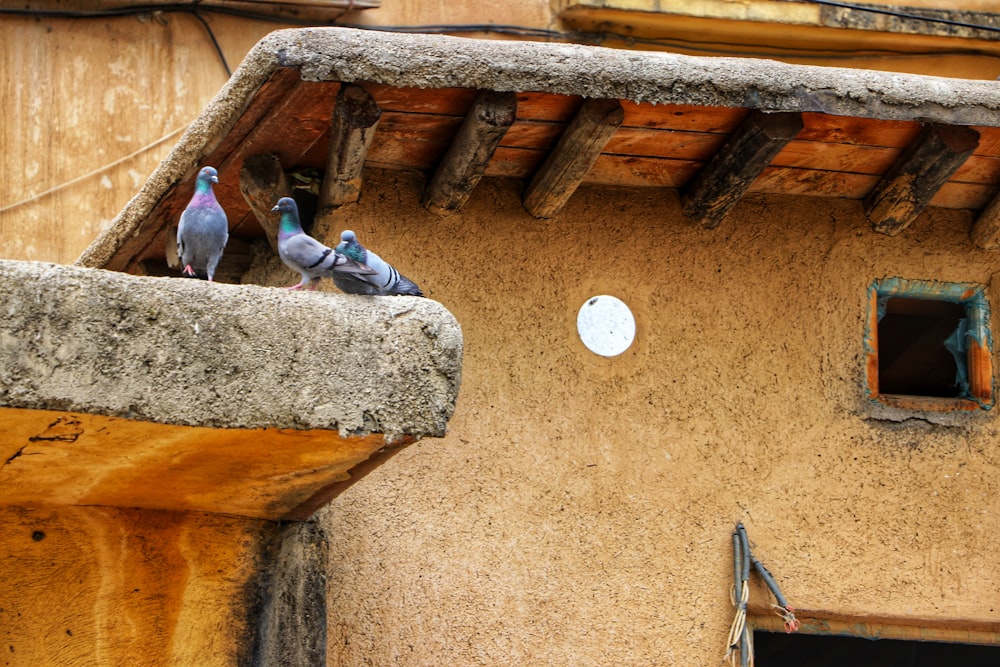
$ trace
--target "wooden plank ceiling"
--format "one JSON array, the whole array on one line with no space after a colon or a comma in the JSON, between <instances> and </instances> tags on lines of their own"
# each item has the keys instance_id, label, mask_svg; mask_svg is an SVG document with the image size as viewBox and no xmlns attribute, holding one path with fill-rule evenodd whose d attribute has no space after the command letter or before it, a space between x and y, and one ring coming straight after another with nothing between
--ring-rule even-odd
<instances>
[{"instance_id":1,"label":"wooden plank ceiling","mask_svg":"<svg viewBox=\"0 0 1000 667\"><path fill-rule=\"evenodd\" d=\"M417 89L369 83L306 82L294 67L277 70L258 91L232 129L202 162L219 168L217 195L229 215L234 240L221 271L235 281L248 263L245 241L265 235L261 205L256 214L239 187L246 158L273 154L284 171L309 168L325 172L325 203L336 205L350 200L351 183L361 188L360 166L426 172L430 186L423 199L427 209L444 215L459 208L482 175L525 180L525 210L541 218L555 215L579 184L679 189L692 224L715 227L746 192L846 198L862 201L876 232L899 234L925 206L982 211L971 235L981 248L996 248L1000 242L998 204L992 205L1000 178L1000 128L980 126L971 128L809 113L766 114L744 108L638 104L623 100L585 100L576 96L530 92L482 94L474 89ZM193 179L169 189L154 208L143 233L123 244L106 268L141 273L165 272L166 241L193 189ZM277 198L287 186L282 182L263 197Z\"/></svg>"}]
</instances>

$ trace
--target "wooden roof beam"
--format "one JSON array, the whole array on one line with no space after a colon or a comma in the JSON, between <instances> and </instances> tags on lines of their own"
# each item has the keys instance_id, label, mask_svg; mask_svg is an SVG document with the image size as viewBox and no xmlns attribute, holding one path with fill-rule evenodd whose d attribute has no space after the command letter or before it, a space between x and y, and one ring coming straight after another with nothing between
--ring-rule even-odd
<instances>
[{"instance_id":1,"label":"wooden roof beam","mask_svg":"<svg viewBox=\"0 0 1000 667\"><path fill-rule=\"evenodd\" d=\"M980 134L969 127L927 123L923 128L917 138L907 146L893 165L865 198L863 204L865 212L872 224L875 231L893 236L905 229L927 205L936 193L973 152L978 145Z\"/></svg>"},{"instance_id":2,"label":"wooden roof beam","mask_svg":"<svg viewBox=\"0 0 1000 667\"><path fill-rule=\"evenodd\" d=\"M582 106L561 136L554 148L533 178L525 192L522 205L535 218L551 218L560 211L575 191L600 154L604 147L624 121L624 110L617 99L588 99Z\"/></svg>"},{"instance_id":3,"label":"wooden roof beam","mask_svg":"<svg viewBox=\"0 0 1000 667\"><path fill-rule=\"evenodd\" d=\"M349 83L341 86L338 92L332 119L326 172L320 192L319 210L356 202L360 195L362 180L362 171L367 153L382 115L379 106L366 89L359 85Z\"/></svg>"},{"instance_id":4,"label":"wooden roof beam","mask_svg":"<svg viewBox=\"0 0 1000 667\"><path fill-rule=\"evenodd\" d=\"M685 190L682 196L684 214L709 229L717 227L724 217L742 198L759 175L792 139L802 130L803 122L799 112L767 113L756 111L749 115Z\"/></svg>"},{"instance_id":5,"label":"wooden roof beam","mask_svg":"<svg viewBox=\"0 0 1000 667\"><path fill-rule=\"evenodd\" d=\"M491 158L500 142L516 118L517 96L512 92L496 92L487 90L480 93L447 151L424 194L422 204L427 210L440 215L446 215L457 211L463 206L482 177Z\"/></svg>"},{"instance_id":6,"label":"wooden roof beam","mask_svg":"<svg viewBox=\"0 0 1000 667\"><path fill-rule=\"evenodd\" d=\"M272 209L280 197L293 196L291 187L277 155L273 154L251 155L244 162L240 171L240 191L251 210L265 232L268 241L273 251L277 254L277 219Z\"/></svg>"}]
</instances>

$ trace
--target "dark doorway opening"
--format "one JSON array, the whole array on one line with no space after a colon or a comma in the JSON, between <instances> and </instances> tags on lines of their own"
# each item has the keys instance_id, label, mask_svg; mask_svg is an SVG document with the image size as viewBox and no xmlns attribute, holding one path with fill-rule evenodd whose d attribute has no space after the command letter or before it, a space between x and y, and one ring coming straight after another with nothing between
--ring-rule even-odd
<instances>
[{"instance_id":1,"label":"dark doorway opening","mask_svg":"<svg viewBox=\"0 0 1000 667\"><path fill-rule=\"evenodd\" d=\"M1000 664L1000 647L951 643L904 640L873 640L855 637L827 635L791 634L756 631L753 636L755 667L888 667L995 667Z\"/></svg>"},{"instance_id":2,"label":"dark doorway opening","mask_svg":"<svg viewBox=\"0 0 1000 667\"><path fill-rule=\"evenodd\" d=\"M948 350L949 337L959 345L964 344L964 336L956 335L966 317L965 304L938 300L892 297L885 302L884 311L878 323L878 391L883 394L940 397L958 397L967 389L965 348Z\"/></svg>"}]
</instances>

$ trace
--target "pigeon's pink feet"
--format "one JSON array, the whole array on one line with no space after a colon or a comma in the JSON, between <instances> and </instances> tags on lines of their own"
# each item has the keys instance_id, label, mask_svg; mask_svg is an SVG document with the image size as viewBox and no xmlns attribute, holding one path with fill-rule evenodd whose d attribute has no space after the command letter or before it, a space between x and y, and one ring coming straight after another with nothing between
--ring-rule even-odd
<instances>
[{"instance_id":1,"label":"pigeon's pink feet","mask_svg":"<svg viewBox=\"0 0 1000 667\"><path fill-rule=\"evenodd\" d=\"M190 265L191 264L187 264L184 268L183 272L185 275L192 276L196 276L195 272Z\"/></svg>"},{"instance_id":2,"label":"pigeon's pink feet","mask_svg":"<svg viewBox=\"0 0 1000 667\"><path fill-rule=\"evenodd\" d=\"M293 285L286 288L286 289L291 290L298 290L302 288L302 283L298 283L298 284Z\"/></svg>"}]
</instances>

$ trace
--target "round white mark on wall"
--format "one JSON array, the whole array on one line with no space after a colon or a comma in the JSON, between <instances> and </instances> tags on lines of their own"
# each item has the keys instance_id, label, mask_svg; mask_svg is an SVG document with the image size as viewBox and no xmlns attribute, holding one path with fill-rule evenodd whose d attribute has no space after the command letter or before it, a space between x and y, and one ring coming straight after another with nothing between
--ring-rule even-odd
<instances>
[{"instance_id":1,"label":"round white mark on wall","mask_svg":"<svg viewBox=\"0 0 1000 667\"><path fill-rule=\"evenodd\" d=\"M580 309L577 319L577 329L583 344L594 353L606 357L617 356L629 348L635 337L635 319L629 307L622 301L614 296L600 295L588 299Z\"/></svg>"}]
</instances>

